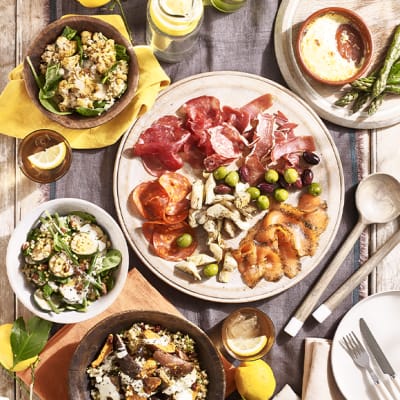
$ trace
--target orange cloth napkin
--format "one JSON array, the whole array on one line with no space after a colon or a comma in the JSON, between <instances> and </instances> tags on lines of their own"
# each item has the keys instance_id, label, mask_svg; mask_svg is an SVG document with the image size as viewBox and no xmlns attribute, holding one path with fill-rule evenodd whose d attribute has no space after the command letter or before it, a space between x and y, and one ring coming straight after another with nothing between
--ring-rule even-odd
<instances>
[{"instance_id":1,"label":"orange cloth napkin","mask_svg":"<svg viewBox=\"0 0 400 400\"><path fill-rule=\"evenodd\" d=\"M88 129L79 130L66 128L46 117L32 102L27 94L22 76L22 63L9 73L9 82L0 96L0 133L18 138L22 138L32 131L43 128L51 129L57 131L65 136L73 148L78 149L99 148L108 146L116 142L138 117L151 108L160 90L168 86L170 80L155 57L150 47L146 46L135 46L134 49L138 60L139 70L139 81L136 95L130 104L116 117L110 121L100 126ZM127 32L120 14L94 16L109 23L115 27L128 38Z\"/></svg>"},{"instance_id":2,"label":"orange cloth napkin","mask_svg":"<svg viewBox=\"0 0 400 400\"><path fill-rule=\"evenodd\" d=\"M90 328L103 319L114 313L133 309L148 310L156 310L178 315L180 315L179 311L154 288L149 283L136 269L132 269L129 273L125 286L121 293L111 307L98 316L89 320L80 323L63 326L54 336L52 336L40 355L40 361L36 370L34 390L41 400L68 400L68 370L72 356L76 347L82 338ZM28 386L31 382L30 369L21 372L17 374ZM224 365L227 372L227 380L231 375L229 372L233 366L225 360ZM227 388L227 396L234 388L231 381L228 381Z\"/></svg>"}]
</instances>

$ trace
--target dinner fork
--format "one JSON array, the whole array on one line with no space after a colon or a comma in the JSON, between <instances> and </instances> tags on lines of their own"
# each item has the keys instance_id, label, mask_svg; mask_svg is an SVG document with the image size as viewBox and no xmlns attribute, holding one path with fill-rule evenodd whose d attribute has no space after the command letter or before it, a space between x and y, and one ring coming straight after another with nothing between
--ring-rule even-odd
<instances>
[{"instance_id":1,"label":"dinner fork","mask_svg":"<svg viewBox=\"0 0 400 400\"><path fill-rule=\"evenodd\" d=\"M363 369L367 370L375 386L378 395L380 399L393 400L393 398L387 389L377 376L375 372L372 368L370 363L370 359L366 349L353 331L343 337L340 343L349 354L353 360L356 365Z\"/></svg>"}]
</instances>

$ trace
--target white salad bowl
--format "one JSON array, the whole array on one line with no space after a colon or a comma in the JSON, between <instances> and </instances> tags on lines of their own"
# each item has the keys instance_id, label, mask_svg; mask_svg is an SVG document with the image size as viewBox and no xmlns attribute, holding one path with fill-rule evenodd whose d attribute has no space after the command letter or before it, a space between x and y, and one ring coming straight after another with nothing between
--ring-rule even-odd
<instances>
[{"instance_id":1,"label":"white salad bowl","mask_svg":"<svg viewBox=\"0 0 400 400\"><path fill-rule=\"evenodd\" d=\"M22 218L12 234L8 244L6 258L7 275L11 286L18 300L29 310L36 315L51 322L64 324L75 323L89 319L105 311L114 301L122 290L126 280L129 267L129 254L127 244L124 235L116 221L103 209L96 205L85 200L73 198L61 198L44 202ZM23 260L22 245L27 239L28 232L37 224L40 217L46 212L51 214L58 213L61 217L75 211L85 212L94 216L98 225L104 230L111 242L111 248L119 250L122 256L121 264L113 271L114 287L106 294L89 304L86 311L78 311L70 310L57 313L44 311L37 305L33 297L35 289L33 284L29 282L22 271Z\"/></svg>"}]
</instances>

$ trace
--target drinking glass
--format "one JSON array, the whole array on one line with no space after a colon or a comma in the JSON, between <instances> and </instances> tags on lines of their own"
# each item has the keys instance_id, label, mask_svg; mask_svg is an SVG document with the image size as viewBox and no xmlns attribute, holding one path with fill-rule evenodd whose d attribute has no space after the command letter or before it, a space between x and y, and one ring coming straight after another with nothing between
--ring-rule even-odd
<instances>
[{"instance_id":1,"label":"drinking glass","mask_svg":"<svg viewBox=\"0 0 400 400\"><path fill-rule=\"evenodd\" d=\"M223 321L221 334L222 342L225 351L232 357L241 361L249 361L261 358L270 350L275 340L275 328L271 319L263 312L257 308L249 307L243 307L233 312ZM250 348L242 347L244 343L254 343L254 351Z\"/></svg>"},{"instance_id":2,"label":"drinking glass","mask_svg":"<svg viewBox=\"0 0 400 400\"><path fill-rule=\"evenodd\" d=\"M28 134L22 141L19 146L18 155L18 163L21 170L29 179L39 183L50 183L59 179L67 173L71 164L72 156L72 150L66 138L59 133L55 131L47 129L39 129ZM60 165L52 169L40 169L36 167L29 161L28 157L33 154L47 149L52 146L59 144L59 143L64 142L66 147L66 154L64 159Z\"/></svg>"}]
</instances>

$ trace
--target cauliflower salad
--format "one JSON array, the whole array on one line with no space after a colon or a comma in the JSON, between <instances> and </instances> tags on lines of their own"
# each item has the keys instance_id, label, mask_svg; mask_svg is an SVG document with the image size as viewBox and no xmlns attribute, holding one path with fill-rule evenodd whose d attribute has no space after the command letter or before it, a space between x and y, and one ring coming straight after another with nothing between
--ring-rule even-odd
<instances>
[{"instance_id":1,"label":"cauliflower salad","mask_svg":"<svg viewBox=\"0 0 400 400\"><path fill-rule=\"evenodd\" d=\"M67 26L55 42L47 45L41 57L39 75L28 58L28 62L39 88L39 100L46 109L54 113L62 115L70 114L74 112L84 116L96 116L101 114L112 106L115 102L127 90L129 56L125 47L108 38L100 32L93 32L85 31L79 32Z\"/></svg>"}]
</instances>

